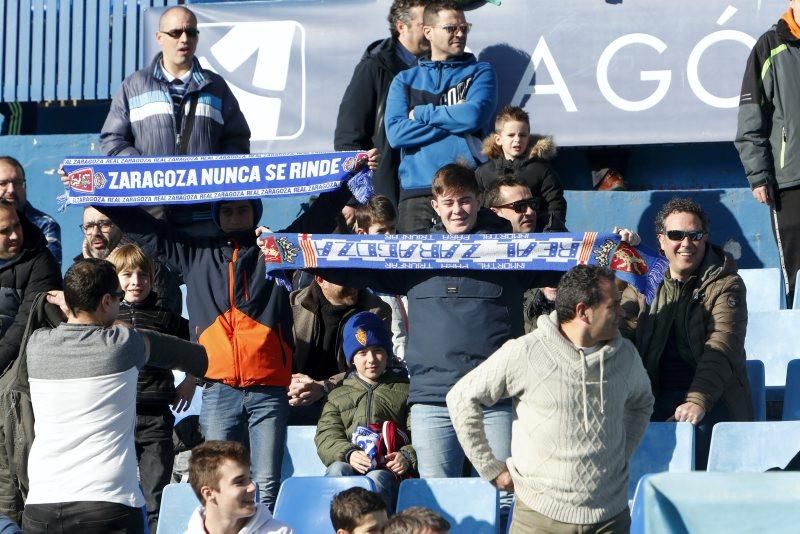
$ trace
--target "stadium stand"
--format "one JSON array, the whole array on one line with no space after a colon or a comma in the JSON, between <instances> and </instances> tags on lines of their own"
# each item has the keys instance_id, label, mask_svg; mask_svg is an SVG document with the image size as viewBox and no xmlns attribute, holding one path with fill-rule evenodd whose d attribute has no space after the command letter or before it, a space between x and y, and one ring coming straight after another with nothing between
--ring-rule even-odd
<instances>
[{"instance_id":1,"label":"stadium stand","mask_svg":"<svg viewBox=\"0 0 800 534\"><path fill-rule=\"evenodd\" d=\"M776 467L783 468L797 453L800 448L800 421L768 421L766 422L732 422L718 423L713 430L708 463L708 471L737 472L763 472Z\"/></svg>"},{"instance_id":2,"label":"stadium stand","mask_svg":"<svg viewBox=\"0 0 800 534\"><path fill-rule=\"evenodd\" d=\"M786 297L782 286L784 286L780 268L756 268L754 269L739 269L738 273L745 283L747 290L747 298L748 312L761 311L770 311L786 308Z\"/></svg>"},{"instance_id":3,"label":"stadium stand","mask_svg":"<svg viewBox=\"0 0 800 534\"><path fill-rule=\"evenodd\" d=\"M690 422L650 422L638 448L631 459L629 466L629 474L628 497L629 501L634 498L634 494L641 478L649 474L667 471L672 472L688 472L694 470L695 447L694 430Z\"/></svg>"},{"instance_id":4,"label":"stadium stand","mask_svg":"<svg viewBox=\"0 0 800 534\"><path fill-rule=\"evenodd\" d=\"M786 383L783 405L782 421L796 421L800 420L800 360L791 360L787 366Z\"/></svg>"},{"instance_id":5,"label":"stadium stand","mask_svg":"<svg viewBox=\"0 0 800 534\"><path fill-rule=\"evenodd\" d=\"M157 528L158 534L180 534L184 532L188 523L190 517L195 508L200 504L189 483L178 483L176 484L169 484L164 488Z\"/></svg>"},{"instance_id":6,"label":"stadium stand","mask_svg":"<svg viewBox=\"0 0 800 534\"><path fill-rule=\"evenodd\" d=\"M281 479L285 480L291 477L324 476L326 471L325 465L321 461L317 453L314 438L316 431L316 426L287 426L287 437L281 469Z\"/></svg>"},{"instance_id":7,"label":"stadium stand","mask_svg":"<svg viewBox=\"0 0 800 534\"><path fill-rule=\"evenodd\" d=\"M759 360L748 360L746 363L748 377L752 399L755 421L766 421L766 399L765 370L764 363Z\"/></svg>"},{"instance_id":8,"label":"stadium stand","mask_svg":"<svg viewBox=\"0 0 800 534\"><path fill-rule=\"evenodd\" d=\"M344 490L354 487L360 487L374 492L374 486L371 480L365 476L327 477L291 477L283 481L277 499L273 517L292 526L299 533L314 533L331 532L332 528L329 512L331 501L334 495Z\"/></svg>"},{"instance_id":9,"label":"stadium stand","mask_svg":"<svg viewBox=\"0 0 800 534\"><path fill-rule=\"evenodd\" d=\"M409 479L401 482L397 505L397 512L413 506L422 506L437 512L451 524L451 534L488 534L497 532L500 519L499 493L490 483L478 478L457 478L453 479Z\"/></svg>"}]
</instances>

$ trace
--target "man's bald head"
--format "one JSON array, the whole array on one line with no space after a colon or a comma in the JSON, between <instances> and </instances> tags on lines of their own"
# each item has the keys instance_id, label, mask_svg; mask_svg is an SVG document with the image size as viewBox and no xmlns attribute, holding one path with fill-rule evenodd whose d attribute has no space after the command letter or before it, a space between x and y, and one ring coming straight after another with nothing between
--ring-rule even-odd
<instances>
[{"instance_id":1,"label":"man's bald head","mask_svg":"<svg viewBox=\"0 0 800 534\"><path fill-rule=\"evenodd\" d=\"M193 24L195 27L197 24L197 20L195 14L189 9L183 6L173 6L164 11L161 16L159 20L159 29L163 31L165 30L169 30L172 28L165 28L164 25L165 21L170 20L172 15L178 12L180 12L190 17Z\"/></svg>"}]
</instances>

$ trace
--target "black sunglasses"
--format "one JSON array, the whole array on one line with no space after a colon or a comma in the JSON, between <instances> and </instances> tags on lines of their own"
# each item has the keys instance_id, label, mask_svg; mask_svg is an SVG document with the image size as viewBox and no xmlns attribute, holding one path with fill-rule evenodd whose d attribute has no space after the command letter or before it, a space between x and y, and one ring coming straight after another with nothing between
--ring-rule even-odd
<instances>
[{"instance_id":1,"label":"black sunglasses","mask_svg":"<svg viewBox=\"0 0 800 534\"><path fill-rule=\"evenodd\" d=\"M515 213L522 214L526 212L528 208L533 209L531 210L536 211L536 200L533 198L528 198L501 205L495 206L497 208L505 208L512 209Z\"/></svg>"},{"instance_id":2,"label":"black sunglasses","mask_svg":"<svg viewBox=\"0 0 800 534\"><path fill-rule=\"evenodd\" d=\"M183 29L174 29L167 31L163 31L159 30L159 32L167 35L174 39L178 40L185 31L187 37L192 38L196 38L200 33L198 29L194 28L185 28Z\"/></svg>"},{"instance_id":3,"label":"black sunglasses","mask_svg":"<svg viewBox=\"0 0 800 534\"><path fill-rule=\"evenodd\" d=\"M691 240L696 242L701 240L705 236L705 232L702 230L689 231L675 230L670 230L665 232L667 237L670 241L681 242L687 237Z\"/></svg>"}]
</instances>

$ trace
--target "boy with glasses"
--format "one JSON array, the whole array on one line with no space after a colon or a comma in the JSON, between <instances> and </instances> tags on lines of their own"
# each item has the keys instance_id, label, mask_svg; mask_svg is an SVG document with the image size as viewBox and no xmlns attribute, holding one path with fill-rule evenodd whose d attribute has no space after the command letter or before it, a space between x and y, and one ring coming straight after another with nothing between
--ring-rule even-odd
<instances>
[{"instance_id":1,"label":"boy with glasses","mask_svg":"<svg viewBox=\"0 0 800 534\"><path fill-rule=\"evenodd\" d=\"M418 65L398 74L393 81L387 97L385 120L387 136L391 147L402 150L399 170L400 190L398 229L399 233L413 233L430 230L435 214L431 206L431 186L434 174L444 165L462 160L472 167L486 159L481 153L481 141L496 107L497 91L496 76L490 64L478 61L473 54L465 52L467 37L471 27L466 21L462 8L457 3L436 1L426 5L423 16L423 32L430 44L430 56L419 60Z\"/></svg>"},{"instance_id":2,"label":"boy with glasses","mask_svg":"<svg viewBox=\"0 0 800 534\"><path fill-rule=\"evenodd\" d=\"M687 421L696 426L695 466L699 469L705 468L713 424L722 421L746 421L754 419L746 369L744 344L747 322L746 288L738 274L735 262L723 249L708 242L708 218L700 205L688 198L672 198L657 214L655 224L660 249L670 263L652 303L646 305L645 298L630 285L624 292L622 306L625 320L620 327L621 331L636 344L650 378L656 400L652 421Z\"/></svg>"}]
</instances>

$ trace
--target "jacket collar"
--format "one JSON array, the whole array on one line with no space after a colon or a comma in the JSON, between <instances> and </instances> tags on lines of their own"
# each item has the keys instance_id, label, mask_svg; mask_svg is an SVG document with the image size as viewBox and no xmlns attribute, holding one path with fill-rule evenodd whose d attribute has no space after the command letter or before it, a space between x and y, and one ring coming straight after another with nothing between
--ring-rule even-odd
<instances>
[{"instance_id":1,"label":"jacket collar","mask_svg":"<svg viewBox=\"0 0 800 534\"><path fill-rule=\"evenodd\" d=\"M192 73L189 84L189 89L197 88L197 89L201 88L211 81L205 74L197 58L193 58L193 59ZM153 77L160 82L167 83L167 80L162 71L161 61L163 53L159 52L152 61L150 71Z\"/></svg>"},{"instance_id":2,"label":"jacket collar","mask_svg":"<svg viewBox=\"0 0 800 534\"><path fill-rule=\"evenodd\" d=\"M425 56L419 60L418 64L428 68L440 66L456 68L474 64L478 62L477 58L471 53L465 52L465 53L457 57L442 61L435 61L431 60L429 55Z\"/></svg>"}]
</instances>

